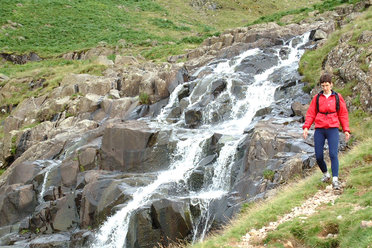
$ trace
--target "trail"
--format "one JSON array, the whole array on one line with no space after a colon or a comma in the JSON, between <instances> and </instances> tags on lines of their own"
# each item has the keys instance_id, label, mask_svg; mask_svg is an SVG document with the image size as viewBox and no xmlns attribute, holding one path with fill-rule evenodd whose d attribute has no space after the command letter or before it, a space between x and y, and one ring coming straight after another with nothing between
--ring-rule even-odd
<instances>
[{"instance_id":1,"label":"trail","mask_svg":"<svg viewBox=\"0 0 372 248\"><path fill-rule=\"evenodd\" d=\"M301 206L293 208L291 212L281 217L275 222L271 222L267 225L258 230L252 229L242 237L242 241L235 246L237 247L252 248L256 248L265 247L262 245L256 245L259 243L267 236L268 232L275 230L280 224L290 221L299 216L305 219L309 216L317 212L317 208L321 205L331 203L333 204L335 200L340 196L339 192L333 191L332 186L328 185L325 189L319 191L313 196L305 201Z\"/></svg>"}]
</instances>

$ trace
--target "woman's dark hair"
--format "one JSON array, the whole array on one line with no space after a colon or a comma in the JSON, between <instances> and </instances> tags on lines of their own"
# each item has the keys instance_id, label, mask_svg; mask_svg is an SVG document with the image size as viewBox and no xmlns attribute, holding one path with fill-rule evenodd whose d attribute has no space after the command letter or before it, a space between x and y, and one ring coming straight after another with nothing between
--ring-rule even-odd
<instances>
[{"instance_id":1,"label":"woman's dark hair","mask_svg":"<svg viewBox=\"0 0 372 248\"><path fill-rule=\"evenodd\" d=\"M328 74L329 73L326 73L322 74L319 80L319 84L322 84L323 82L327 82L331 83L332 81L332 75Z\"/></svg>"}]
</instances>

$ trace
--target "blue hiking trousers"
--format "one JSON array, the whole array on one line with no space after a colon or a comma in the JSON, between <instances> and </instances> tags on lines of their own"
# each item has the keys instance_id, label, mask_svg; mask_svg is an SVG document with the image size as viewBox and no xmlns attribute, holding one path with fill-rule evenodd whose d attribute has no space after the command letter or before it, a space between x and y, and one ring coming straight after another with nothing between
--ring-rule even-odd
<instances>
[{"instance_id":1,"label":"blue hiking trousers","mask_svg":"<svg viewBox=\"0 0 372 248\"><path fill-rule=\"evenodd\" d=\"M318 165L323 173L327 172L327 166L324 160L324 150L325 140L328 139L329 155L331 162L332 177L338 177L339 166L338 155L339 132L338 128L316 128L314 135L314 140L316 160Z\"/></svg>"}]
</instances>

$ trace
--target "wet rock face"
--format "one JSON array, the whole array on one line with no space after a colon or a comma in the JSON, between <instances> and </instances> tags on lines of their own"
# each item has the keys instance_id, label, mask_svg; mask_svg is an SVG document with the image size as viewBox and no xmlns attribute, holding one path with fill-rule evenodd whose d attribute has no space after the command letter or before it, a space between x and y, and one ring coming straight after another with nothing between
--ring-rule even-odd
<instances>
[{"instance_id":1,"label":"wet rock face","mask_svg":"<svg viewBox=\"0 0 372 248\"><path fill-rule=\"evenodd\" d=\"M202 119L202 113L200 109L191 109L185 112L185 122L189 127L193 128L199 125Z\"/></svg>"},{"instance_id":2,"label":"wet rock face","mask_svg":"<svg viewBox=\"0 0 372 248\"><path fill-rule=\"evenodd\" d=\"M111 179L104 180L100 180L90 183L85 186L83 190L82 199L80 207L80 226L84 228L93 227L97 226L109 216L112 214L111 211L113 207L126 201L128 198L120 189L119 183Z\"/></svg>"},{"instance_id":3,"label":"wet rock face","mask_svg":"<svg viewBox=\"0 0 372 248\"><path fill-rule=\"evenodd\" d=\"M241 65L236 68L237 73L238 72L243 72L247 74L255 75L260 74L264 71L273 66L278 64L278 59L277 55L273 53L274 51L266 49L263 53L258 56L256 55L245 58L242 62Z\"/></svg>"}]
</instances>

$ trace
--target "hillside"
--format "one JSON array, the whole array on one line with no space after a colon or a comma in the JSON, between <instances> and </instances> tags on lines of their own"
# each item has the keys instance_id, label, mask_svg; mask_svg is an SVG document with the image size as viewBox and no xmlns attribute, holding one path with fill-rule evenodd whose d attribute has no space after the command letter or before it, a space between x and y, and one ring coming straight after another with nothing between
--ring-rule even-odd
<instances>
[{"instance_id":1,"label":"hillside","mask_svg":"<svg viewBox=\"0 0 372 248\"><path fill-rule=\"evenodd\" d=\"M371 174L372 98L372 0L265 1L247 0L234 1L210 0L170 1L166 0L90 1L4 1L1 7L0 20L0 199L0 245L47 244L59 247L92 245L98 247L114 240L129 247L161 245L166 246L179 239L189 242L200 234L189 235L196 229L193 222L206 213L202 201L195 205L194 194L216 181L229 191L221 199L208 201L217 217L204 225L213 231L211 237L194 247L229 247L244 246L244 237L276 221L318 194L334 196L327 185L318 183L320 174L314 166L312 142L302 140L299 130L309 99L320 90L317 81L323 70L334 74L335 90L344 96L349 110L352 138L349 143L342 142L341 179L344 185L344 193L334 198L334 204L320 204L312 215L295 217L277 226L265 236L251 240L249 245L271 247L370 247L371 185L369 178ZM267 78L271 85L272 103L260 97L261 90L249 92L257 75L289 59L295 50L299 69L284 65ZM218 131L209 132L209 127L233 118L241 118L251 103L255 112L250 117L255 125L244 130ZM238 77L231 79L221 73L211 80L213 66L220 62L227 73L237 72ZM112 218L127 208L132 212L125 214L126 227L112 225ZM247 50L263 52L239 61L238 55ZM241 209L241 213L227 228L219 226ZM183 164L163 178L162 171ZM150 193L138 201L142 191ZM266 84L257 81L258 87ZM231 170L226 172L216 166ZM232 110L240 104L240 109Z\"/></svg>"},{"instance_id":2,"label":"hillside","mask_svg":"<svg viewBox=\"0 0 372 248\"><path fill-rule=\"evenodd\" d=\"M264 15L269 15L284 10L310 7L322 1L283 1L279 2L246 0L240 1L170 1L164 0L154 1L150 0L132 1L107 1L103 2L92 0L81 2L75 2L59 0L53 1L39 1L35 2L25 1L6 1L2 2L2 11L0 15L1 32L0 53L15 53L19 54L34 52L43 57L59 56L64 53L89 49L103 43L110 47L123 46L126 53L141 53L150 58L155 54L164 58L164 54L157 54L161 48L162 53L167 50L168 55L175 55L176 52L199 43L207 37L230 28L244 26Z\"/></svg>"}]
</instances>

